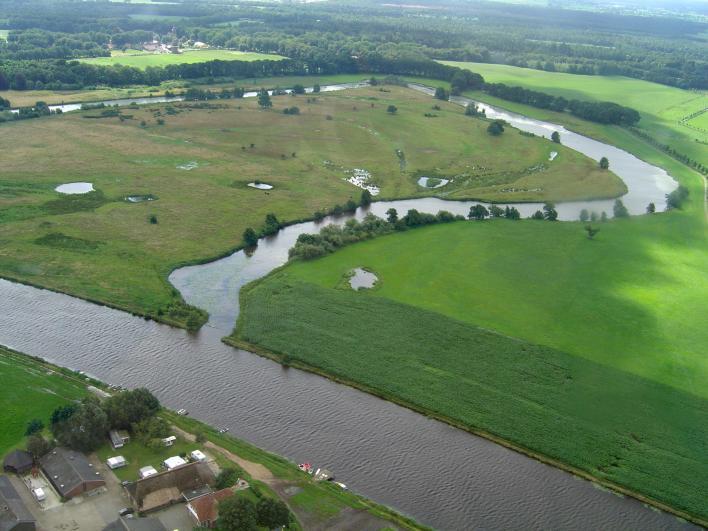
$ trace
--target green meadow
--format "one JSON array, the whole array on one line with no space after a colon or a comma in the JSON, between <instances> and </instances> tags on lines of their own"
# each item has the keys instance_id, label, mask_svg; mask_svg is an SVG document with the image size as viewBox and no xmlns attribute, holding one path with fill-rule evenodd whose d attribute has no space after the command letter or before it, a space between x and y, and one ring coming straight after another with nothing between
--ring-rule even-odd
<instances>
[{"instance_id":1,"label":"green meadow","mask_svg":"<svg viewBox=\"0 0 708 531\"><path fill-rule=\"evenodd\" d=\"M598 170L594 161L545 139L522 136L512 129L500 137L489 136L484 120L465 117L458 106L442 102L431 119L433 99L403 88L370 88L311 96L275 96L273 110L259 110L254 99L162 104L122 109L122 117L102 117L100 109L3 125L11 134L0 136L0 148L5 153L0 189L0 275L68 293L182 326L190 316L167 281L168 273L177 266L225 254L241 244L241 235L248 226L259 230L268 212L285 221L311 218L315 212L360 199L361 190L345 180L354 168L368 169L385 198L441 194L456 198L485 197L498 200L559 199L620 195L625 187L613 173ZM465 176L440 191L422 189L415 183L419 173ZM65 197L53 191L58 184L79 181L93 182L96 193ZM127 203L126 195L156 195L155 202ZM257 179L275 186L267 193L246 186ZM300 115L283 115L283 108L297 105ZM561 153L551 164L547 161L551 149ZM395 116L385 111L390 104L399 108ZM397 150L405 154L404 171Z\"/></svg>"},{"instance_id":2,"label":"green meadow","mask_svg":"<svg viewBox=\"0 0 708 531\"><path fill-rule=\"evenodd\" d=\"M424 294L419 305L405 304L384 296L388 284L396 283L385 271L371 267L381 277L381 289L366 294L305 281L301 269L290 267L246 287L241 296L241 315L235 336L226 342L270 355L293 366L308 369L345 382L475 432L556 465L621 486L706 521L705 493L708 488L708 466L704 458L708 433L708 401L690 393L581 357L507 336L424 308ZM395 240L405 239L413 245L458 235L454 231L474 231L476 223L461 222L440 228L454 232L443 235L438 227L415 230L403 237L396 235L350 247L366 250L370 243L386 243L393 249L388 257L401 248ZM443 268L434 268L422 276L412 276L408 263L395 274L407 280L413 293L417 284L436 283L440 291L464 291L451 282L433 281ZM439 261L451 263L445 272L468 266L439 255ZM448 249L456 245L474 247L477 238L450 243ZM547 296L536 302L540 306L553 303ZM416 259L428 253L419 246ZM318 266L332 260L328 258L316 262ZM482 296L474 293L469 296L481 300Z\"/></svg>"},{"instance_id":3,"label":"green meadow","mask_svg":"<svg viewBox=\"0 0 708 531\"><path fill-rule=\"evenodd\" d=\"M319 260L293 263L242 290L240 318L231 343L343 381L466 428L498 439L519 449L663 503L706 523L706 452L708 403L705 312L708 288L704 275L708 264L708 222L702 177L622 128L585 122L569 115L501 101L477 92L469 96L525 114L554 122L615 145L665 169L690 191L690 200L680 210L601 223L595 240L587 239L582 224L499 220L446 224L407 231L352 245ZM354 292L342 280L355 267L366 267L380 278L374 290ZM618 95L605 98L623 103Z\"/></svg>"},{"instance_id":4,"label":"green meadow","mask_svg":"<svg viewBox=\"0 0 708 531\"><path fill-rule=\"evenodd\" d=\"M82 62L99 65L122 65L144 69L148 67L160 67L177 64L190 64L218 60L229 61L280 60L284 57L273 54L265 54L253 52L244 52L231 50L204 49L206 50L188 50L178 54L164 53L160 54L150 53L140 53L130 54L118 53L110 57L98 57L86 59L81 59Z\"/></svg>"},{"instance_id":5,"label":"green meadow","mask_svg":"<svg viewBox=\"0 0 708 531\"><path fill-rule=\"evenodd\" d=\"M619 76L594 76L578 75L493 64L454 62L442 61L446 64L469 69L480 74L489 82L520 86L571 99L603 101L612 101L636 109L642 116L639 126L663 144L668 145L696 160L708 163L708 150L705 143L708 142L708 130L698 131L679 123L683 118L708 107L708 94L704 91L689 91L641 80ZM510 107L505 101L502 106Z\"/></svg>"},{"instance_id":6,"label":"green meadow","mask_svg":"<svg viewBox=\"0 0 708 531\"><path fill-rule=\"evenodd\" d=\"M23 445L25 430L29 421L40 418L47 426L50 414L55 408L85 397L88 393L85 385L76 378L69 378L57 371L43 366L29 358L19 355L0 346L0 409L0 424L4 427L0 431L0 457L15 447Z\"/></svg>"}]
</instances>

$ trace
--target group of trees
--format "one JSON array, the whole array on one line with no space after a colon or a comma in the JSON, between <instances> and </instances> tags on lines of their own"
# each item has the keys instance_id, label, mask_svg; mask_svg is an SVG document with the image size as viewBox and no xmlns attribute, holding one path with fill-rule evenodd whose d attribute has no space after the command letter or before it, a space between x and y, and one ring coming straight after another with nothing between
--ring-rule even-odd
<instances>
[{"instance_id":1,"label":"group of trees","mask_svg":"<svg viewBox=\"0 0 708 531\"><path fill-rule=\"evenodd\" d=\"M49 427L53 437L59 444L83 452L93 451L104 443L109 429L128 429L138 436L142 436L148 439L163 437L169 427L165 421L155 416L161 407L159 401L147 389L141 388L135 390L118 393L101 402L96 397L86 397L80 402L60 406L53 411L49 420ZM29 438L27 444L28 451L38 458L51 449L54 443L45 439L41 434L44 424L40 419L33 419L27 426L26 434Z\"/></svg>"},{"instance_id":2,"label":"group of trees","mask_svg":"<svg viewBox=\"0 0 708 531\"><path fill-rule=\"evenodd\" d=\"M250 499L240 496L231 496L219 503L219 517L217 522L218 528L223 531L255 531L260 528L271 529L281 528L289 525L293 518L286 504L279 500L263 496L254 504Z\"/></svg>"},{"instance_id":3,"label":"group of trees","mask_svg":"<svg viewBox=\"0 0 708 531\"><path fill-rule=\"evenodd\" d=\"M574 115L587 120L605 124L612 124L628 126L636 124L640 119L640 114L634 109L611 102L593 102L577 100L568 100L561 96L556 96L516 86L508 86L502 83L485 83L483 89L487 93L498 98L524 104L543 109L548 109L560 112L567 111Z\"/></svg>"},{"instance_id":4,"label":"group of trees","mask_svg":"<svg viewBox=\"0 0 708 531\"><path fill-rule=\"evenodd\" d=\"M256 232L252 227L248 227L243 234L243 240L246 247L256 247L259 238L275 234L284 226L277 218L275 214L271 213L266 215L263 226L259 232Z\"/></svg>"},{"instance_id":5,"label":"group of trees","mask_svg":"<svg viewBox=\"0 0 708 531\"><path fill-rule=\"evenodd\" d=\"M401 231L416 227L433 224L464 220L464 216L456 216L446 211L440 211L437 215L422 213L415 209L409 210L404 216L400 217L395 209L391 208L387 212L387 220L368 213L361 222L355 219L350 219L342 226L330 224L324 227L316 234L301 234L294 245L289 251L289 258L294 259L311 259L331 253L344 246L395 231Z\"/></svg>"}]
</instances>

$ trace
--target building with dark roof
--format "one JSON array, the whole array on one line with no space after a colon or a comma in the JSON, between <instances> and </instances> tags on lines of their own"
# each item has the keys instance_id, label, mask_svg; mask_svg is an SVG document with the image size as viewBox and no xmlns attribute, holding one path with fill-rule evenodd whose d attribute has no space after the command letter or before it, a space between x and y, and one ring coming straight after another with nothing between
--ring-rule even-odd
<instances>
[{"instance_id":1,"label":"building with dark roof","mask_svg":"<svg viewBox=\"0 0 708 531\"><path fill-rule=\"evenodd\" d=\"M22 450L14 450L7 455L3 461L3 467L6 472L12 472L18 474L23 474L31 470L33 463L33 458L30 453Z\"/></svg>"},{"instance_id":2,"label":"building with dark roof","mask_svg":"<svg viewBox=\"0 0 708 531\"><path fill-rule=\"evenodd\" d=\"M7 476L0 476L0 531L35 531L36 527L35 520L23 502Z\"/></svg>"},{"instance_id":3,"label":"building with dark roof","mask_svg":"<svg viewBox=\"0 0 708 531\"><path fill-rule=\"evenodd\" d=\"M120 517L119 519L113 522L104 528L103 531L167 531L166 527L159 520L154 518Z\"/></svg>"},{"instance_id":4,"label":"building with dark roof","mask_svg":"<svg viewBox=\"0 0 708 531\"><path fill-rule=\"evenodd\" d=\"M40 459L40 465L47 478L61 497L69 499L86 492L88 492L105 485L105 481L101 474L89 461L84 454L65 448L56 448Z\"/></svg>"}]
</instances>

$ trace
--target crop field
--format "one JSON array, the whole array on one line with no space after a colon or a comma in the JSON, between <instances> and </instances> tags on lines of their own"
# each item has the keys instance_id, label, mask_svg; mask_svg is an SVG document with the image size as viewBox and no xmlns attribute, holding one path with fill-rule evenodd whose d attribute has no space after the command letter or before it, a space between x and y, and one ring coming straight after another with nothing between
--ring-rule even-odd
<instances>
[{"instance_id":1,"label":"crop field","mask_svg":"<svg viewBox=\"0 0 708 531\"><path fill-rule=\"evenodd\" d=\"M548 72L504 65L473 63L448 62L443 63L470 69L483 75L486 81L521 86L527 88L565 97L569 99L611 101L634 108L639 111L642 116L639 126L663 144L667 144L695 160L708 164L708 152L703 144L698 143L708 141L708 131L700 132L679 123L681 119L708 106L708 95L703 91L689 91L641 80L617 76L593 76L577 75L555 72Z\"/></svg>"},{"instance_id":2,"label":"crop field","mask_svg":"<svg viewBox=\"0 0 708 531\"><path fill-rule=\"evenodd\" d=\"M101 117L101 109L3 125L11 134L0 136L0 148L5 153L0 191L0 276L40 285L176 324L184 324L186 317L174 309L180 298L165 281L168 274L176 265L220 255L240 245L245 227L260 228L267 213L273 212L283 221L300 219L360 197L361 190L345 180L354 168L365 168L381 190L381 198L434 194L415 184L419 172L453 175L470 173L443 193L453 197L479 197L519 199L587 197L623 193L623 184L610 172L598 172L595 162L545 139L522 136L511 128L499 138L486 134L486 122L464 116L458 106L441 102L435 118L426 118L434 100L413 91L396 88L384 93L372 88L309 97L274 97L274 110L259 110L254 99L164 104L122 109L122 117ZM52 190L61 183L91 181L97 191L86 195L62 196ZM510 184L544 188L544 192L502 192ZM256 179L275 186L267 193L246 187ZM124 197L153 194L155 201L130 204ZM300 115L283 115L282 108L299 105ZM553 163L546 162L551 148L561 153ZM399 107L396 116L385 112L390 103ZM405 154L405 172L396 149ZM487 168L478 173L471 166Z\"/></svg>"},{"instance_id":3,"label":"crop field","mask_svg":"<svg viewBox=\"0 0 708 531\"><path fill-rule=\"evenodd\" d=\"M40 419L48 426L50 413L57 407L82 398L88 394L85 386L47 369L29 359L25 359L0 347L0 406L0 422L4 428L0 432L0 457L23 442L25 430L28 422L34 419Z\"/></svg>"},{"instance_id":4,"label":"crop field","mask_svg":"<svg viewBox=\"0 0 708 531\"><path fill-rule=\"evenodd\" d=\"M417 306L403 304L383 296L388 285L396 280L374 267L382 279L382 289L371 294L324 287L304 280L297 268L288 268L244 289L237 338L288 357L290 365L307 367L356 384L362 388L462 426L483 431L651 497L704 518L708 517L704 494L708 488L708 465L705 460L705 442L708 435L708 401L701 397L587 359L492 332ZM443 237L450 247L474 246L475 239L456 241L441 234L441 230L476 232L472 222L462 222L449 226L415 230L409 234L384 237L372 243L387 242L395 254L397 238L423 244ZM409 283L409 293L416 293L418 284L435 284L439 291L458 291L458 287L439 278L440 266L421 277L413 277L405 267L396 272ZM434 254L451 269L467 269L468 265ZM537 300L537 306L554 303L549 296ZM494 255L479 253L483 261L494 261ZM350 247L366 249L371 242ZM367 254L358 264L371 263ZM473 295L476 300L484 301L483 295ZM332 261L327 257L316 265Z\"/></svg>"},{"instance_id":5,"label":"crop field","mask_svg":"<svg viewBox=\"0 0 708 531\"><path fill-rule=\"evenodd\" d=\"M273 54L266 54L251 52L243 52L232 50L217 50L208 49L204 50L188 50L179 54L164 53L160 54L150 53L137 53L133 55L120 53L110 57L98 57L80 60L85 63L101 65L122 65L144 69L148 67L159 67L177 64L187 64L218 60L228 61L280 60L284 57Z\"/></svg>"}]
</instances>

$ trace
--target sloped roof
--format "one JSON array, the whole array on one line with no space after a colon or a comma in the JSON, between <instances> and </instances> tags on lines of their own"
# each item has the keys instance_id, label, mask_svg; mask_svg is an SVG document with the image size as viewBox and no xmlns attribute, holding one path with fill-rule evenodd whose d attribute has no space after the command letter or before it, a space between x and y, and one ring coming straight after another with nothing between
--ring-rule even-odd
<instances>
[{"instance_id":1,"label":"sloped roof","mask_svg":"<svg viewBox=\"0 0 708 531\"><path fill-rule=\"evenodd\" d=\"M27 470L32 467L33 459L31 454L22 450L14 450L7 455L3 461L3 466L6 470L11 469L15 471L22 471Z\"/></svg>"},{"instance_id":2,"label":"sloped roof","mask_svg":"<svg viewBox=\"0 0 708 531\"><path fill-rule=\"evenodd\" d=\"M34 523L35 521L31 514L22 501L20 497L7 476L0 476L0 531L10 531L20 524L25 524Z\"/></svg>"},{"instance_id":3,"label":"sloped roof","mask_svg":"<svg viewBox=\"0 0 708 531\"><path fill-rule=\"evenodd\" d=\"M201 523L208 523L215 522L218 517L218 503L233 495L234 493L229 487L200 497L191 501L190 500L190 505L197 516L198 521Z\"/></svg>"}]
</instances>

